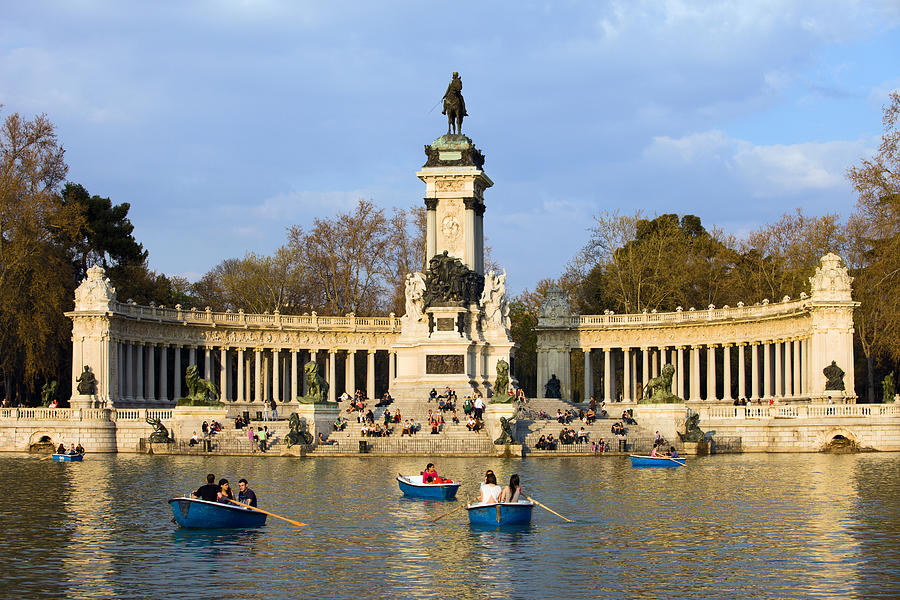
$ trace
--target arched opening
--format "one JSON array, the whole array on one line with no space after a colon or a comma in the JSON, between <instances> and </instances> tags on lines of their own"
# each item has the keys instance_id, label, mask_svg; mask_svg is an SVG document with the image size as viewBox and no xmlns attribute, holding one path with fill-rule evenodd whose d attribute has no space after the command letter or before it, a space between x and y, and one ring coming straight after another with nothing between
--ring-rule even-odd
<instances>
[{"instance_id":1,"label":"arched opening","mask_svg":"<svg viewBox=\"0 0 900 600\"><path fill-rule=\"evenodd\" d=\"M847 453L858 452L859 450L858 444L853 440L841 434L835 434L825 446L823 450L824 452L837 453Z\"/></svg>"},{"instance_id":2,"label":"arched opening","mask_svg":"<svg viewBox=\"0 0 900 600\"><path fill-rule=\"evenodd\" d=\"M39 434L35 433L31 438L33 441L29 444L28 451L31 453L53 453L55 446L50 435L48 434Z\"/></svg>"},{"instance_id":3,"label":"arched opening","mask_svg":"<svg viewBox=\"0 0 900 600\"><path fill-rule=\"evenodd\" d=\"M41 443L52 442L52 439L47 435L42 435L38 441L38 443Z\"/></svg>"}]
</instances>

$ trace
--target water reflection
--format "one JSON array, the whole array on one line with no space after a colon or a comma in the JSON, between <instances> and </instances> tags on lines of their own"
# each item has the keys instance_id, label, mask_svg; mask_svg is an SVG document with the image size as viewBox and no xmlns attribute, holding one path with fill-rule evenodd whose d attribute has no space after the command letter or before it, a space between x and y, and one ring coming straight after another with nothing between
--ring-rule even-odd
<instances>
[{"instance_id":1,"label":"water reflection","mask_svg":"<svg viewBox=\"0 0 900 600\"><path fill-rule=\"evenodd\" d=\"M900 556L900 476L895 455L720 456L697 459L686 469L632 469L624 459L608 457L547 460L441 459L438 470L462 483L457 502L419 501L402 497L395 479L397 473L419 473L427 460L396 458L308 460L227 457L88 456L83 464L51 463L24 456L0 457L0 477L15 484L17 502L0 503L0 526L16 545L3 576L6 587L27 598L141 598L169 595L224 598L371 597L478 598L592 598L651 597L772 598L900 597L900 580L893 567ZM310 524L301 530L271 518L261 529L204 531L182 530L172 524L168 499L198 488L208 472L234 481L245 476L265 509ZM463 509L432 524L431 519L461 505L477 491L484 470L491 467L503 482L515 471L521 476L525 492L577 522L567 523L536 506L531 526L513 529L471 528Z\"/></svg>"}]
</instances>

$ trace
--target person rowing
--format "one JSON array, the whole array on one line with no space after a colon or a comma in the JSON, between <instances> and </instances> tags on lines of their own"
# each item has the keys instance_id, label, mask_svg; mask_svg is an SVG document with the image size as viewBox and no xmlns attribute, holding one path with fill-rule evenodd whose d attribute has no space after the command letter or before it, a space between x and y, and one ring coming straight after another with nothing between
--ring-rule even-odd
<instances>
[{"instance_id":1,"label":"person rowing","mask_svg":"<svg viewBox=\"0 0 900 600\"><path fill-rule=\"evenodd\" d=\"M257 498L254 491L249 487L248 482L244 477L238 481L239 488L238 499L237 501L251 507L257 507Z\"/></svg>"},{"instance_id":2,"label":"person rowing","mask_svg":"<svg viewBox=\"0 0 900 600\"><path fill-rule=\"evenodd\" d=\"M221 487L215 483L215 478L214 474L208 474L206 478L207 483L191 494L191 498L200 499L211 502L216 502Z\"/></svg>"}]
</instances>

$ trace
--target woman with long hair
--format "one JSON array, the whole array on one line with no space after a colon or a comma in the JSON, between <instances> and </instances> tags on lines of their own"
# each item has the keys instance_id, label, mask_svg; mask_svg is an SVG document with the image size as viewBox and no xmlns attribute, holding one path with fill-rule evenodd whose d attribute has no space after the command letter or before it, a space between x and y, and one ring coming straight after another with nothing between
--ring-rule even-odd
<instances>
[{"instance_id":1,"label":"woman with long hair","mask_svg":"<svg viewBox=\"0 0 900 600\"><path fill-rule=\"evenodd\" d=\"M512 474L508 486L504 487L501 493L500 500L502 502L518 502L521 494L520 477L516 474Z\"/></svg>"}]
</instances>

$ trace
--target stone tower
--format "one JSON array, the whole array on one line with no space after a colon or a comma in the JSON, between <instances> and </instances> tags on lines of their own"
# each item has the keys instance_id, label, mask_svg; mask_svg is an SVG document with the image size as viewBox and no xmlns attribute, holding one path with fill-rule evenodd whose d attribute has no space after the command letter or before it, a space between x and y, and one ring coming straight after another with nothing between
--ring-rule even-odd
<instances>
[{"instance_id":1,"label":"stone tower","mask_svg":"<svg viewBox=\"0 0 900 600\"><path fill-rule=\"evenodd\" d=\"M412 273L407 276L406 308L401 335L395 347L397 356L396 375L391 392L398 396L425 399L430 389L454 388L461 398L477 389L486 397L491 395L499 360L511 363L514 345L509 335L508 303L505 273L484 272L483 217L485 213L484 191L494 184L483 170L484 158L470 138L459 134L447 134L425 147L427 162L416 174L426 185L426 256L428 263L426 273Z\"/></svg>"}]
</instances>

